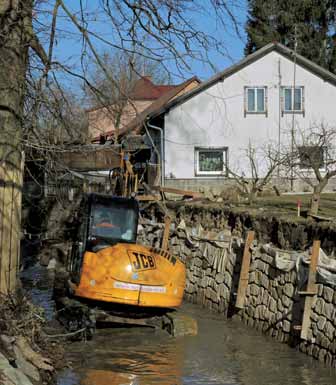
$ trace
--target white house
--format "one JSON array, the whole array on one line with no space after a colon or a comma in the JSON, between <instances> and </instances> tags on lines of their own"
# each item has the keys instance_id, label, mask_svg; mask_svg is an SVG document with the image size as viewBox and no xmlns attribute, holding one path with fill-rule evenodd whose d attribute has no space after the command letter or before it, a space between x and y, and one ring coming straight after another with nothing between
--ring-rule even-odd
<instances>
[{"instance_id":1,"label":"white house","mask_svg":"<svg viewBox=\"0 0 336 385\"><path fill-rule=\"evenodd\" d=\"M259 150L270 144L278 149L290 145L292 132L298 138L300 132L321 124L336 128L336 76L328 71L299 55L294 55L293 51L280 44L272 43L245 58L236 64L202 83L193 90L170 102L154 116L150 116L150 123L156 117L164 115L164 123L162 132L163 166L163 173L165 177L165 184L188 188L196 188L201 185L220 184L222 179L227 178L227 165L233 170L249 176L250 168L244 155L250 143Z\"/></svg>"}]
</instances>

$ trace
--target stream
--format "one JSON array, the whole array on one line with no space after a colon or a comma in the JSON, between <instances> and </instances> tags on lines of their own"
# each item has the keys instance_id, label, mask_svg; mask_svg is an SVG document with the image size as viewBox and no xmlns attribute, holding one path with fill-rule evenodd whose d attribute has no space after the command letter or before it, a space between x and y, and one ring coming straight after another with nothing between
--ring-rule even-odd
<instances>
[{"instance_id":1,"label":"stream","mask_svg":"<svg viewBox=\"0 0 336 385\"><path fill-rule=\"evenodd\" d=\"M246 326L235 320L228 320L217 314L210 313L206 310L195 305L185 304L182 309L197 319L199 330L198 335L194 337L174 338L162 331L155 331L151 329L138 327L99 329L92 341L67 343L65 359L68 367L58 374L58 385L205 385L336 385L336 370L325 366L319 362ZM23 285L30 292L33 301L44 308L48 319L53 317L54 306L51 296L50 283L51 277L45 268L35 266L25 270L22 274Z\"/></svg>"}]
</instances>

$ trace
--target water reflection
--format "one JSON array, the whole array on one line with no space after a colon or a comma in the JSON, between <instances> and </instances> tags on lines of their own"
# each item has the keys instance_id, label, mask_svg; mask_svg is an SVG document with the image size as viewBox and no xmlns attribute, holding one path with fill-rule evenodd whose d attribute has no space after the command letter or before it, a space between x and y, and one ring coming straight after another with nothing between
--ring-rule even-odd
<instances>
[{"instance_id":1,"label":"water reflection","mask_svg":"<svg viewBox=\"0 0 336 385\"><path fill-rule=\"evenodd\" d=\"M118 373L114 373L109 371L97 370L88 370L85 377L81 382L81 384L86 385L122 385L120 384L127 385L138 385L139 383L137 376L132 374Z\"/></svg>"},{"instance_id":2,"label":"water reflection","mask_svg":"<svg viewBox=\"0 0 336 385\"><path fill-rule=\"evenodd\" d=\"M179 385L181 384L180 380L168 379L165 380L161 375L153 377L157 379L142 375L138 375L123 373L118 373L109 371L97 370L89 370L86 374L84 379L81 381L81 385L146 385L144 384L150 385L159 383L163 385L170 385L174 384Z\"/></svg>"},{"instance_id":3,"label":"water reflection","mask_svg":"<svg viewBox=\"0 0 336 385\"><path fill-rule=\"evenodd\" d=\"M182 385L182 372L184 361L184 351L182 343L176 343L176 341L165 333L161 332L154 332L148 329L135 328L124 329L115 329L100 331L94 341L88 342L85 346L85 351L79 352L84 348L79 344L74 344L73 349L69 356L76 366L76 370L80 375L81 378L80 385L153 385L159 383L163 385ZM79 357L81 364L77 365Z\"/></svg>"}]
</instances>

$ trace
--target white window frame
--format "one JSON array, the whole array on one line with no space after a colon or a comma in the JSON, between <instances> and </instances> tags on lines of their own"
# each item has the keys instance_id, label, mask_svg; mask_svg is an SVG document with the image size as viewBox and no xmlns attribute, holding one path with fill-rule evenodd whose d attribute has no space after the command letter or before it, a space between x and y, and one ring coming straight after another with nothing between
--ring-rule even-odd
<instances>
[{"instance_id":1,"label":"white window frame","mask_svg":"<svg viewBox=\"0 0 336 385\"><path fill-rule=\"evenodd\" d=\"M228 152L228 147L195 147L194 151L195 153L195 176L227 176ZM222 152L223 154L223 170L219 171L201 171L199 167L199 153L201 152Z\"/></svg>"},{"instance_id":2,"label":"white window frame","mask_svg":"<svg viewBox=\"0 0 336 385\"><path fill-rule=\"evenodd\" d=\"M304 95L304 86L295 86L295 89L300 89L301 91L301 109L299 110L295 110L293 109L294 105L294 86L282 86L281 89L281 94L282 104L281 102L282 108L282 114L303 114L303 116L305 112L304 105L305 98ZM290 110L286 110L285 107L285 92L286 88L291 90L292 102L292 109Z\"/></svg>"},{"instance_id":3,"label":"white window frame","mask_svg":"<svg viewBox=\"0 0 336 385\"><path fill-rule=\"evenodd\" d=\"M245 86L244 89L244 117L248 114L262 114L267 116L267 110L268 112L267 105L267 86ZM260 89L264 90L264 110L262 111L258 111L257 108L257 90ZM251 111L248 108L248 91L252 89L253 91L254 89L255 97L255 110Z\"/></svg>"}]
</instances>

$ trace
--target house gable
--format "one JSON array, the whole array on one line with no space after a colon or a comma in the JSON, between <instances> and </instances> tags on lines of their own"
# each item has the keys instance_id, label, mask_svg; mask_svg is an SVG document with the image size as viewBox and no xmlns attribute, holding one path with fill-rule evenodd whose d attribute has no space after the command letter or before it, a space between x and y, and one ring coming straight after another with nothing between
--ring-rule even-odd
<instances>
[{"instance_id":1,"label":"house gable","mask_svg":"<svg viewBox=\"0 0 336 385\"><path fill-rule=\"evenodd\" d=\"M225 168L217 169L216 163L222 158L238 173L249 175L249 166L245 155L249 144L262 149L270 143L276 148L288 145L292 128L299 135L300 130L306 130L315 125L323 123L336 127L336 112L333 104L336 99L335 76L303 58L294 62L287 49L270 44L266 49L247 58L194 89L190 92L168 103L159 113L164 113L165 162L164 166L166 181L181 180L197 180L207 181L225 177ZM285 94L292 91L295 82L295 88L300 88L300 110L294 112L285 110ZM248 89L255 93L255 99L259 98L257 89L263 89L261 93L265 110L247 111ZM205 159L202 164L213 164L214 169L207 174L200 163L201 158ZM212 151L213 159L209 155Z\"/></svg>"},{"instance_id":2,"label":"house gable","mask_svg":"<svg viewBox=\"0 0 336 385\"><path fill-rule=\"evenodd\" d=\"M263 58L265 56L272 52L276 52L283 57L289 59L294 65L294 57L297 65L305 69L323 80L335 86L336 86L336 75L316 64L310 60L296 53L292 50L279 43L271 43L244 58L237 63L216 74L206 81L202 82L200 85L189 92L184 94L168 103L165 107L156 113L161 114L164 112L204 91L211 87L218 82L222 82L227 78L248 66Z\"/></svg>"}]
</instances>

